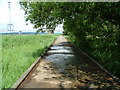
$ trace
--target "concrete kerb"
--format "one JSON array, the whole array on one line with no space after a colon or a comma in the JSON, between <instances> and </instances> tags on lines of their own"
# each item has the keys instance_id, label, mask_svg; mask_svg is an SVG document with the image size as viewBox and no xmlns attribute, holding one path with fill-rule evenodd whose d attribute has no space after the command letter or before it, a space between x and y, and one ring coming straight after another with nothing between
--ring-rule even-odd
<instances>
[{"instance_id":1,"label":"concrete kerb","mask_svg":"<svg viewBox=\"0 0 120 90\"><path fill-rule=\"evenodd\" d=\"M35 61L27 70L26 72L25 70L25 74L24 72L23 74L13 85L10 90L16 90L19 86L25 79L36 65L41 59L49 49L54 43L57 39L59 36L51 43L51 45L42 53L44 54L40 54L42 55L36 60Z\"/></svg>"},{"instance_id":2,"label":"concrete kerb","mask_svg":"<svg viewBox=\"0 0 120 90\"><path fill-rule=\"evenodd\" d=\"M96 61L89 56L88 54L83 51L73 43L71 41L71 44L75 47L86 56L93 62L97 65L104 71L113 78L113 79L119 83L120 83L120 79L116 76L115 76L112 74L101 65ZM70 42L66 37L65 38Z\"/></svg>"}]
</instances>

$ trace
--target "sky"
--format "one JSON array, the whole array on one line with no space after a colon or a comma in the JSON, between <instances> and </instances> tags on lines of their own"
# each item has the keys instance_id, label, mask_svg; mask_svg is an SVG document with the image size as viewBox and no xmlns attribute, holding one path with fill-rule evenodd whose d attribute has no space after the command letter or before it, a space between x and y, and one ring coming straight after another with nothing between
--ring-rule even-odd
<instances>
[{"instance_id":1,"label":"sky","mask_svg":"<svg viewBox=\"0 0 120 90\"><path fill-rule=\"evenodd\" d=\"M11 16L11 22L12 22L14 26L14 30L17 31L21 31L19 30L26 31L36 31L36 29L33 29L33 25L27 22L25 21L25 17L24 12L21 8L19 4L19 0L0 0L0 13L1 11L0 16L0 32L4 32L7 31L7 25L9 22L9 12L8 5L8 1L11 2L11 6L10 4L11 8L11 12L10 10ZM55 29L59 30L62 30L62 25L60 25L60 26ZM27 25L26 26L27 23L29 24Z\"/></svg>"}]
</instances>

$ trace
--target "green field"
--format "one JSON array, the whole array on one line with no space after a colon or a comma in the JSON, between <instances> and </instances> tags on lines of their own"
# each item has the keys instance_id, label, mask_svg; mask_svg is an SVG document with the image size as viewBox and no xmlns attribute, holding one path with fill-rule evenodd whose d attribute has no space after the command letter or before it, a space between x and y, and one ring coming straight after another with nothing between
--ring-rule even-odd
<instances>
[{"instance_id":1,"label":"green field","mask_svg":"<svg viewBox=\"0 0 120 90\"><path fill-rule=\"evenodd\" d=\"M58 35L3 35L2 40L2 76L3 74L2 81L3 81L2 84L2 88L10 88L17 80L30 66L44 51L45 49L51 45L51 43L55 40Z\"/></svg>"}]
</instances>

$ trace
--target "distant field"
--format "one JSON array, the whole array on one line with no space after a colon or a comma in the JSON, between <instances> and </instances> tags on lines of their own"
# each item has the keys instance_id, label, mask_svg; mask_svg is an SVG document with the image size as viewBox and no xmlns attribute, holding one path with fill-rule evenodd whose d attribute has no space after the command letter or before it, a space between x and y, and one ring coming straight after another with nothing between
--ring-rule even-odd
<instances>
[{"instance_id":1,"label":"distant field","mask_svg":"<svg viewBox=\"0 0 120 90\"><path fill-rule=\"evenodd\" d=\"M2 40L2 71L3 69L2 73L3 75L2 80L3 78L2 88L8 88L12 86L16 81L27 69L43 52L46 48L50 46L51 44L55 39L58 35L3 35Z\"/></svg>"}]
</instances>

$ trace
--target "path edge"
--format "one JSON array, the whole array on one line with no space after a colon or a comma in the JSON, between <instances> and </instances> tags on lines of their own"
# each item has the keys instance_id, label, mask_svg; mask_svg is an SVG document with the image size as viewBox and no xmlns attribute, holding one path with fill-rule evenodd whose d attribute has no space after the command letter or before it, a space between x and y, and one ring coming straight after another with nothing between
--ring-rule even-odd
<instances>
[{"instance_id":1,"label":"path edge","mask_svg":"<svg viewBox=\"0 0 120 90\"><path fill-rule=\"evenodd\" d=\"M20 78L18 78L18 80L12 85L11 90L16 90L19 86L25 79L36 65L38 63L48 50L54 43L60 35L56 37L56 38L51 44L48 48L47 47L43 53L42 53L40 57L38 57L38 59L34 61L32 65L24 72Z\"/></svg>"},{"instance_id":2,"label":"path edge","mask_svg":"<svg viewBox=\"0 0 120 90\"><path fill-rule=\"evenodd\" d=\"M119 83L120 83L120 79L116 76L111 73L101 65L87 54L87 53L82 50L77 46L69 40L67 39L68 38L64 36L66 35L62 35L64 38L68 40L71 44L75 47L86 56L93 62L97 65L104 71L109 75L116 81Z\"/></svg>"}]
</instances>

